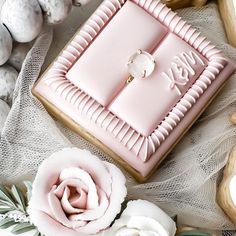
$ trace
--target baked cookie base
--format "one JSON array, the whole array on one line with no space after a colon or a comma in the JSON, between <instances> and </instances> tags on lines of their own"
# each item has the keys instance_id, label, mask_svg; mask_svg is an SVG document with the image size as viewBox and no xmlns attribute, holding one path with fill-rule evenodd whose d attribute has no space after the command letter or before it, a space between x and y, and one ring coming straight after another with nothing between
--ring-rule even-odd
<instances>
[{"instance_id":1,"label":"baked cookie base","mask_svg":"<svg viewBox=\"0 0 236 236\"><path fill-rule=\"evenodd\" d=\"M225 213L227 215L228 215L231 220L235 225L236 223L236 208L232 200L229 187L232 178L235 174L236 167L235 164L236 164L235 160L236 150L236 146L234 146L232 150L228 153L227 158L228 156L228 162L224 170L222 183L220 183L217 195L217 200L222 209Z\"/></svg>"},{"instance_id":2,"label":"baked cookie base","mask_svg":"<svg viewBox=\"0 0 236 236\"><path fill-rule=\"evenodd\" d=\"M134 176L137 181L141 183L147 181L156 170L160 164L170 152L197 119L218 93L234 70L235 69L232 63L228 63L224 70L221 72L211 85L199 99L195 105L187 113L185 117L178 125L149 160L144 163L131 153L124 149L124 147L117 140L102 129L83 117L78 115L78 120L74 120L70 118L73 110L68 103L67 106L67 111L62 112L60 109L60 104L54 105L49 101L57 101L57 94L50 90L50 88L46 86L35 86L32 92L44 105L48 112L53 115L67 126L106 153L119 163L121 166ZM123 153L127 152L127 155L119 155L120 150ZM107 148L109 144L112 148ZM100 137L97 137L99 133ZM104 144L108 142L108 145Z\"/></svg>"},{"instance_id":3,"label":"baked cookie base","mask_svg":"<svg viewBox=\"0 0 236 236\"><path fill-rule=\"evenodd\" d=\"M107 6L105 1L91 18L94 25L85 24L81 31L77 33L49 68L36 85L33 90L34 95L40 99L45 105L49 112L62 121L68 126L93 143L116 160L136 178L140 182L144 182L151 176L162 161L200 115L229 77L236 69L234 63L222 56L220 52L203 37L161 3L155 2L150 6L150 1L146 1L149 13L156 17L159 21L163 22L166 28L173 30L172 34L177 34L187 42L191 42L193 47L201 53L209 62L199 78L199 84L190 89L194 96L190 93L187 94L194 99L183 98L176 104L185 108L182 112L178 107L179 114L175 114L174 124L168 121L162 123L153 131L159 134L155 139L150 135L147 137L132 129L130 137L125 127L123 131L124 133L118 136L125 123L119 116L119 111L117 116L97 102L95 98L90 94L86 94L80 86L75 84L66 77L67 73L76 62L93 41L96 36L102 32L102 28L97 26L102 22L106 23L113 17L119 9L118 2L121 6L127 0L110 0ZM95 117L88 115L88 111L91 107L91 103L87 108L86 112L82 113L85 105L80 106L80 102L78 98L82 94L82 101L86 95L85 104L91 99L93 104L101 109ZM108 127L113 119L119 120L113 127ZM74 102L71 100L74 95L71 90L75 90L77 95ZM102 125L108 113L112 118L106 119L107 125ZM140 2L136 0L131 1L143 7L144 7ZM98 117L102 114L101 123L97 122ZM186 103L179 104L183 99ZM169 124L168 129L164 124ZM93 91L99 91L100 87ZM72 96L69 100L67 96ZM117 124L122 126L117 128ZM105 21L104 14L107 16ZM146 147L143 145L145 140ZM76 78L76 74L72 78ZM94 114L92 110L90 114ZM116 127L116 132L113 132Z\"/></svg>"}]
</instances>

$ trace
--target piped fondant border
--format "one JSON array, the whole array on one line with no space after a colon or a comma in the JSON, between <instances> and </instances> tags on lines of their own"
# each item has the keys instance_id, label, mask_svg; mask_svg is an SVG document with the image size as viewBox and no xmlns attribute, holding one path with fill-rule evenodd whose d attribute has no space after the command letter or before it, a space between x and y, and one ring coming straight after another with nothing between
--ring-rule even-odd
<instances>
[{"instance_id":1,"label":"piped fondant border","mask_svg":"<svg viewBox=\"0 0 236 236\"><path fill-rule=\"evenodd\" d=\"M150 136L146 137L143 136L117 117L87 94L66 79L66 74L70 68L74 63L82 54L109 21L119 10L127 0L105 0L69 44L58 57L52 66L44 76L42 81L60 96L75 107L81 115L87 116L90 120L114 135L118 140L144 162L148 160L166 138L170 135L171 131L175 128L185 115L188 110L196 103L198 99L211 84L227 63L227 59L224 58L220 51L198 32L184 21L175 13L159 1L153 0L130 0L140 6L170 29L170 31L174 33L183 39L205 57L210 62L201 75L183 97L169 113L153 132Z\"/></svg>"}]
</instances>

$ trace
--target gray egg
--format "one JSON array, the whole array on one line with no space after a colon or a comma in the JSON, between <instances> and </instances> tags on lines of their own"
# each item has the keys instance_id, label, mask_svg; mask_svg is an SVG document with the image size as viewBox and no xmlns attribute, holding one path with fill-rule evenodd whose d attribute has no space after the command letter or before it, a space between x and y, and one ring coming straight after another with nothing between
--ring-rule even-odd
<instances>
[{"instance_id":1,"label":"gray egg","mask_svg":"<svg viewBox=\"0 0 236 236\"><path fill-rule=\"evenodd\" d=\"M12 39L10 34L6 28L5 26L0 23L0 65L3 65L9 58L11 54L12 48Z\"/></svg>"},{"instance_id":2,"label":"gray egg","mask_svg":"<svg viewBox=\"0 0 236 236\"><path fill-rule=\"evenodd\" d=\"M13 67L6 65L0 67L0 99L4 100L6 102L10 105L12 104L13 93L18 75L18 73Z\"/></svg>"},{"instance_id":3,"label":"gray egg","mask_svg":"<svg viewBox=\"0 0 236 236\"><path fill-rule=\"evenodd\" d=\"M61 22L65 20L69 14L72 8L72 0L38 0L39 3L42 9L45 14L45 17L48 24L52 24L52 25L61 23Z\"/></svg>"},{"instance_id":4,"label":"gray egg","mask_svg":"<svg viewBox=\"0 0 236 236\"><path fill-rule=\"evenodd\" d=\"M73 5L76 6L80 6L78 7L83 6L90 2L92 0L73 0Z\"/></svg>"},{"instance_id":5,"label":"gray egg","mask_svg":"<svg viewBox=\"0 0 236 236\"><path fill-rule=\"evenodd\" d=\"M10 107L9 106L5 101L1 100L0 101L0 135L1 135L3 128L5 124L5 122L10 111Z\"/></svg>"},{"instance_id":6,"label":"gray egg","mask_svg":"<svg viewBox=\"0 0 236 236\"><path fill-rule=\"evenodd\" d=\"M24 44L18 43L14 45L11 55L7 63L12 66L18 71L20 71L25 58L27 54L31 47L31 44L27 43Z\"/></svg>"},{"instance_id":7,"label":"gray egg","mask_svg":"<svg viewBox=\"0 0 236 236\"><path fill-rule=\"evenodd\" d=\"M36 38L39 34L42 28L43 22L43 18L42 11L39 4L37 0L6 0L2 7L1 16L1 20L3 24L7 27L15 41L23 43L25 42L29 42Z\"/></svg>"}]
</instances>

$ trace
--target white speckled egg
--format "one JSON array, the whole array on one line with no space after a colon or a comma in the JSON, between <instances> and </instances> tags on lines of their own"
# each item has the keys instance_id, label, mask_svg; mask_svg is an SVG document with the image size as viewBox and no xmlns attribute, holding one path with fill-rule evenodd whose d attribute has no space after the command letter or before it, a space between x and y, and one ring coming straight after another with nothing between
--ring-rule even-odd
<instances>
[{"instance_id":1,"label":"white speckled egg","mask_svg":"<svg viewBox=\"0 0 236 236\"><path fill-rule=\"evenodd\" d=\"M48 24L58 24L65 20L69 14L72 8L72 0L38 0L39 3L42 9L45 14L45 17Z\"/></svg>"},{"instance_id":2,"label":"white speckled egg","mask_svg":"<svg viewBox=\"0 0 236 236\"><path fill-rule=\"evenodd\" d=\"M73 5L76 6L80 6L78 7L86 5L87 3L91 1L92 0L73 0Z\"/></svg>"},{"instance_id":3,"label":"white speckled egg","mask_svg":"<svg viewBox=\"0 0 236 236\"><path fill-rule=\"evenodd\" d=\"M18 73L13 67L6 65L0 67L0 99L5 100L3 101L7 102L10 106L12 102L13 93L15 86L16 81L18 76Z\"/></svg>"},{"instance_id":4,"label":"white speckled egg","mask_svg":"<svg viewBox=\"0 0 236 236\"><path fill-rule=\"evenodd\" d=\"M10 34L6 28L5 26L0 23L0 65L3 65L9 58L11 54L12 48L12 39Z\"/></svg>"},{"instance_id":5,"label":"white speckled egg","mask_svg":"<svg viewBox=\"0 0 236 236\"><path fill-rule=\"evenodd\" d=\"M25 42L29 42L36 38L39 34L42 28L43 20L42 11L39 4L37 0L6 0L2 7L1 16L1 20L3 24L7 27L15 41L24 43Z\"/></svg>"},{"instance_id":6,"label":"white speckled egg","mask_svg":"<svg viewBox=\"0 0 236 236\"><path fill-rule=\"evenodd\" d=\"M14 45L11 55L7 63L12 66L18 71L20 71L25 58L27 54L31 47L31 45L30 43L20 44L22 43L18 43Z\"/></svg>"},{"instance_id":7,"label":"white speckled egg","mask_svg":"<svg viewBox=\"0 0 236 236\"><path fill-rule=\"evenodd\" d=\"M10 111L10 107L9 106L5 101L1 100L0 101L0 135L1 135L5 122Z\"/></svg>"}]
</instances>

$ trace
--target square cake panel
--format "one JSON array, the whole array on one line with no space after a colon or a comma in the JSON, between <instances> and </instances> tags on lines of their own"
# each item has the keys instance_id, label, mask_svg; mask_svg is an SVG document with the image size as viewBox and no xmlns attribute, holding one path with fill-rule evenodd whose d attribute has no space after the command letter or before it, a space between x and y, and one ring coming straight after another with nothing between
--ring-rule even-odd
<instances>
[{"instance_id":1,"label":"square cake panel","mask_svg":"<svg viewBox=\"0 0 236 236\"><path fill-rule=\"evenodd\" d=\"M34 87L33 92L45 105L48 110L67 125L117 160L140 181L146 180L215 96L227 79L236 69L235 64L223 56L221 52L204 37L159 1L153 0L105 0L83 27L68 44ZM155 61L155 68L152 74L144 79L133 79L130 83L126 83L129 76L127 65L130 57L139 50L144 51L151 54Z\"/></svg>"},{"instance_id":2,"label":"square cake panel","mask_svg":"<svg viewBox=\"0 0 236 236\"><path fill-rule=\"evenodd\" d=\"M111 101L123 88L129 75L127 71L126 65L130 56L136 51L141 48L146 51L152 52L168 32L167 28L160 23L154 18L148 14L135 4L129 1L123 6L122 11L118 11L103 30L101 34L98 35L94 41L68 72L65 77L91 96L103 106L107 106Z\"/></svg>"},{"instance_id":3,"label":"square cake panel","mask_svg":"<svg viewBox=\"0 0 236 236\"><path fill-rule=\"evenodd\" d=\"M144 136L149 136L174 107L208 65L208 61L195 50L173 33L169 33L153 52L153 57L157 63L154 72L146 79L140 79L142 80L135 79L124 88L112 102L109 108L113 113L126 122L133 128ZM186 68L184 74L187 79L178 80L180 71L178 69L184 66ZM166 49L168 49L168 55L166 50Z\"/></svg>"}]
</instances>

